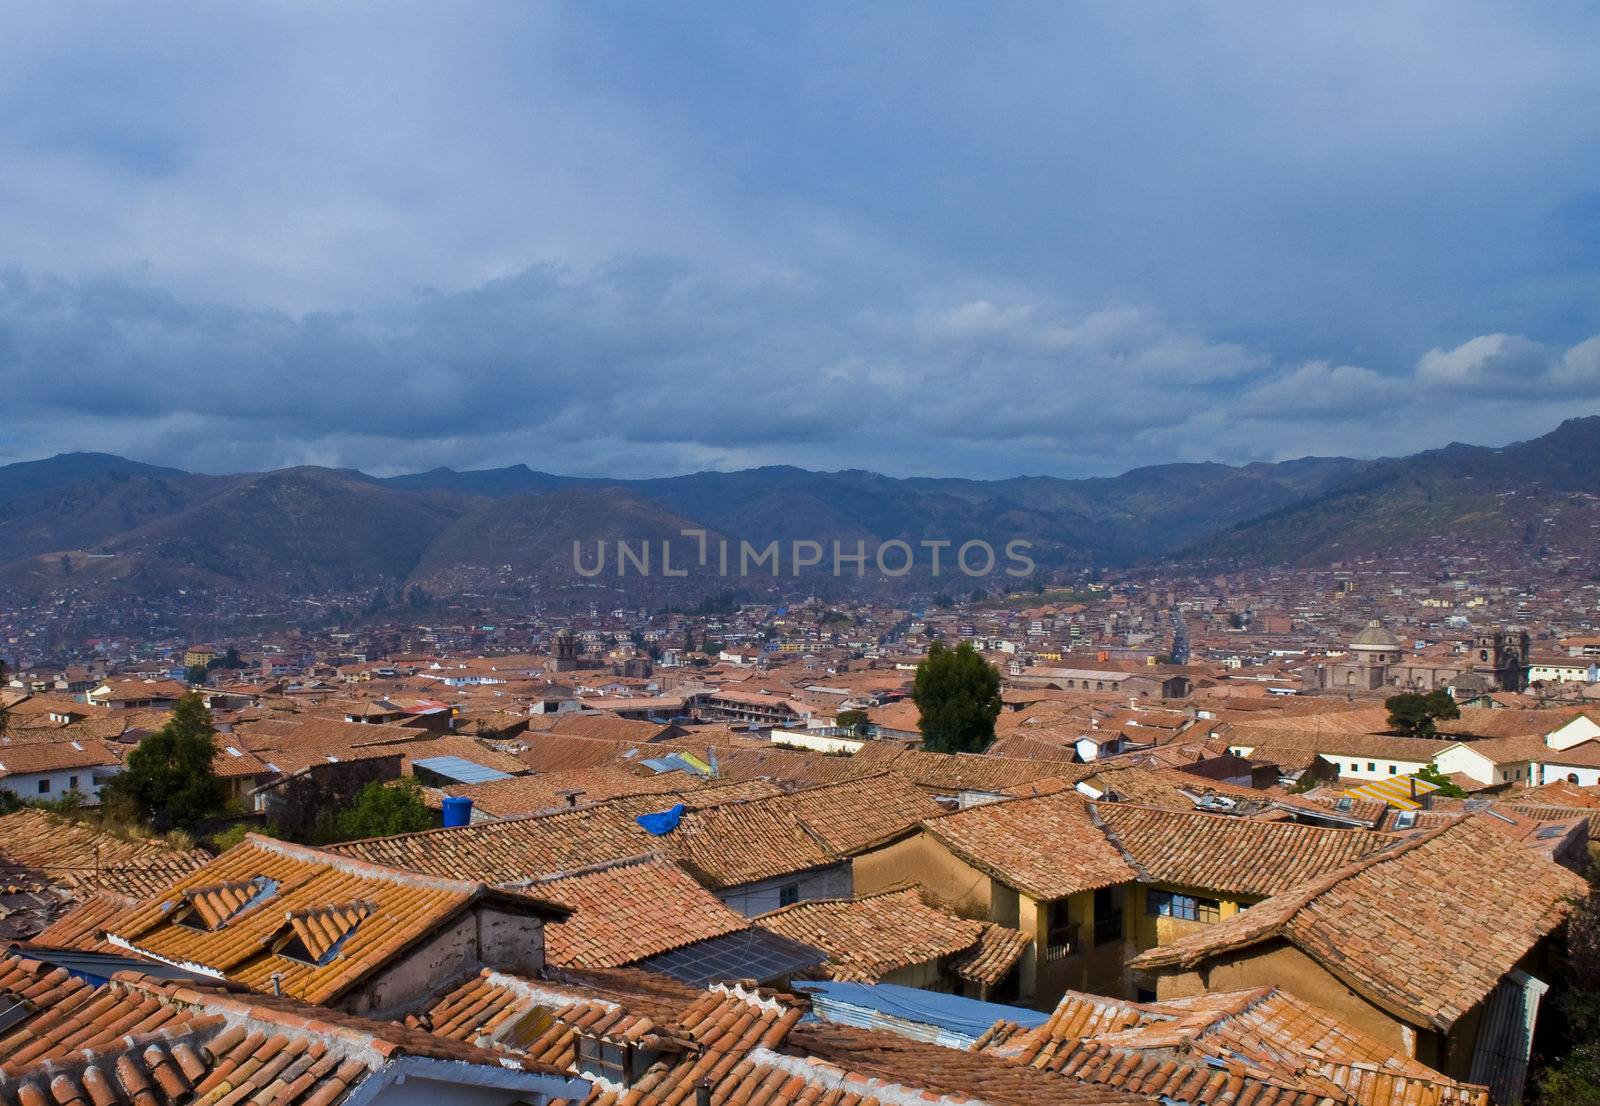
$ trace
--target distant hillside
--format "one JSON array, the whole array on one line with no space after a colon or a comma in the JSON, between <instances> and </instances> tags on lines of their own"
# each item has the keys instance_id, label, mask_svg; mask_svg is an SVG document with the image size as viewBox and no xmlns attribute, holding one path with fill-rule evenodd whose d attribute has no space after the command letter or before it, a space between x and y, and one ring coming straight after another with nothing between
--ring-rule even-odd
<instances>
[{"instance_id":1,"label":"distant hillside","mask_svg":"<svg viewBox=\"0 0 1600 1106\"><path fill-rule=\"evenodd\" d=\"M610 586L617 586L616 541L627 541L635 550L648 541L654 558L664 540L675 545L674 569L686 567L685 553L693 546L680 533L701 525L627 489L614 487L566 488L541 494L517 496L485 502L461 514L430 546L412 572L412 579L434 589L520 581L526 586L541 582L562 586L583 579L573 569L573 543L580 543L586 568L597 566L596 542L604 543L606 560L601 578ZM652 571L659 571L659 560L651 560Z\"/></svg>"},{"instance_id":2,"label":"distant hillside","mask_svg":"<svg viewBox=\"0 0 1600 1106\"><path fill-rule=\"evenodd\" d=\"M1176 554L1177 558L1232 558L1281 563L1320 564L1351 555L1411 547L1438 535L1464 535L1483 541L1528 544L1577 539L1600 514L1600 505L1592 497L1600 495L1600 416L1569 420L1546 436L1497 449L1457 444L1407 457L1366 463L1322 492L1304 500L1231 526Z\"/></svg>"},{"instance_id":3,"label":"distant hillside","mask_svg":"<svg viewBox=\"0 0 1600 1106\"><path fill-rule=\"evenodd\" d=\"M0 468L0 584L28 595L63 585L110 595L194 585L286 594L416 582L434 589L529 589L589 584L572 571L571 542L684 542L679 531L702 528L733 543L808 540L872 550L884 541L987 540L999 549L1012 538L1028 539L1040 565L1127 564L1154 557L1312 564L1449 536L1534 545L1587 538L1600 523L1600 418L1570 420L1548 436L1500 449L1455 445L1409 457L1368 462L1321 458L1242 466L1182 464L1142 468L1112 478L898 479L858 470L824 473L783 466L642 480L614 481L557 476L521 466L466 472L445 469L379 480L354 471L307 468L228 476L198 476L100 454L73 454Z\"/></svg>"},{"instance_id":4,"label":"distant hillside","mask_svg":"<svg viewBox=\"0 0 1600 1106\"><path fill-rule=\"evenodd\" d=\"M68 453L41 460L16 463L0 467L0 504L15 498L113 476L136 476L154 479L180 478L188 474L180 470L150 465L103 453Z\"/></svg>"}]
</instances>

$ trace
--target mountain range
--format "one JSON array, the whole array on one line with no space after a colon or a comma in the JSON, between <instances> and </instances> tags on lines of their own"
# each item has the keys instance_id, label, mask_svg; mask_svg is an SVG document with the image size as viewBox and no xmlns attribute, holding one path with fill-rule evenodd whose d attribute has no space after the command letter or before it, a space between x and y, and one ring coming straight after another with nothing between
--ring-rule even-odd
<instances>
[{"instance_id":1,"label":"mountain range","mask_svg":"<svg viewBox=\"0 0 1600 1106\"><path fill-rule=\"evenodd\" d=\"M1441 537L1523 543L1588 539L1600 514L1600 416L1568 420L1547 436L1498 449L1457 444L1398 459L1313 458L1236 466L1212 463L1159 465L1107 478L893 478L865 471L816 472L784 466L637 480L565 477L518 466L473 472L444 469L379 479L354 470L305 467L224 476L193 474L98 453L76 453L0 467L0 586L28 596L69 584L110 594L174 587L215 587L292 594L406 584L437 588L573 585L572 542L682 541L681 530L701 530L733 542L862 541L869 550L888 540L1029 541L1040 566L1125 565L1145 560L1318 564Z\"/></svg>"}]
</instances>

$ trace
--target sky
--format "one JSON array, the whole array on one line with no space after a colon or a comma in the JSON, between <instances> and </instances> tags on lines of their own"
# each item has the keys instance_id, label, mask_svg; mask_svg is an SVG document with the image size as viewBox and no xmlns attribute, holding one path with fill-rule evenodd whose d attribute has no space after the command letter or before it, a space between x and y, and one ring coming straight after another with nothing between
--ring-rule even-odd
<instances>
[{"instance_id":1,"label":"sky","mask_svg":"<svg viewBox=\"0 0 1600 1106\"><path fill-rule=\"evenodd\" d=\"M1600 9L1591 4L1350 3L625 4L594 3L8 5L0 9L0 463L89 449L212 473L318 463L386 473L523 464L557 473L635 477L778 464L916 475L1103 475L1146 464L1399 454L1459 441L1498 446L1600 408Z\"/></svg>"}]
</instances>

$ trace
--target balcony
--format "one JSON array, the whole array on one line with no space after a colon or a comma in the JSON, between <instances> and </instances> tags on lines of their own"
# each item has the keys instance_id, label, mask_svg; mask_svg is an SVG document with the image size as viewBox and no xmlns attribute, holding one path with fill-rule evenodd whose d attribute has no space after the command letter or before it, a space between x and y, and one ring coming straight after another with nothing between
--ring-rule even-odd
<instances>
[{"instance_id":1,"label":"balcony","mask_svg":"<svg viewBox=\"0 0 1600 1106\"><path fill-rule=\"evenodd\" d=\"M1048 932L1044 958L1046 962L1053 962L1065 959L1080 951L1081 939L1078 925L1067 925L1053 929Z\"/></svg>"},{"instance_id":2,"label":"balcony","mask_svg":"<svg viewBox=\"0 0 1600 1106\"><path fill-rule=\"evenodd\" d=\"M1123 913L1120 909L1096 914L1093 926L1093 941L1096 946L1117 942L1123 940Z\"/></svg>"}]
</instances>

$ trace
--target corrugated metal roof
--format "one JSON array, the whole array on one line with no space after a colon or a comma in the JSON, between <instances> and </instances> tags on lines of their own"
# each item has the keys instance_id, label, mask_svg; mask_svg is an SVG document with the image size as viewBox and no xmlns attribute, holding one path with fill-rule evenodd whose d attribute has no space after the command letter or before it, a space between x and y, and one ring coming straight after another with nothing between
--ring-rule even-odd
<instances>
[{"instance_id":1,"label":"corrugated metal roof","mask_svg":"<svg viewBox=\"0 0 1600 1106\"><path fill-rule=\"evenodd\" d=\"M412 762L414 767L419 767L458 783L481 783L510 778L508 774L473 762L456 755L441 756L417 759Z\"/></svg>"},{"instance_id":2,"label":"corrugated metal roof","mask_svg":"<svg viewBox=\"0 0 1600 1106\"><path fill-rule=\"evenodd\" d=\"M1343 794L1352 798L1381 801L1399 810L1412 810L1421 808L1421 797L1439 789L1439 785L1410 775L1398 775L1384 780L1372 781L1346 789Z\"/></svg>"},{"instance_id":3,"label":"corrugated metal roof","mask_svg":"<svg viewBox=\"0 0 1600 1106\"><path fill-rule=\"evenodd\" d=\"M825 1020L867 1028L881 1029L954 1048L967 1049L992 1026L1003 1019L1033 1029L1049 1020L1050 1013L887 983L867 984L847 982L794 982L794 988L812 995L814 1012Z\"/></svg>"}]
</instances>

